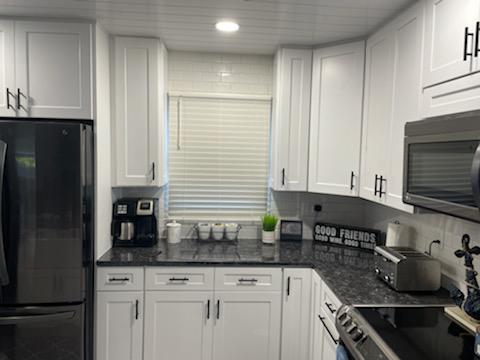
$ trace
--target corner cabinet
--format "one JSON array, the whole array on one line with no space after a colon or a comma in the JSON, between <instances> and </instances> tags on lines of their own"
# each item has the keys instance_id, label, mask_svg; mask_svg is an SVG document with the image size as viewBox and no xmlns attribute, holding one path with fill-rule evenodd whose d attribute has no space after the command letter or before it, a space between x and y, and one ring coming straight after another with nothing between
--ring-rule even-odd
<instances>
[{"instance_id":1,"label":"corner cabinet","mask_svg":"<svg viewBox=\"0 0 480 360\"><path fill-rule=\"evenodd\" d=\"M359 190L361 135L365 53L365 42L358 42L315 50L313 58L312 93L310 128L310 146L308 184L308 192L314 192L350 196L358 196Z\"/></svg>"},{"instance_id":2,"label":"corner cabinet","mask_svg":"<svg viewBox=\"0 0 480 360\"><path fill-rule=\"evenodd\" d=\"M278 50L275 58L273 110L272 115L272 172L271 187L277 191L307 191L309 126L312 60L312 50L306 49L287 49L283 48Z\"/></svg>"},{"instance_id":3,"label":"corner cabinet","mask_svg":"<svg viewBox=\"0 0 480 360\"><path fill-rule=\"evenodd\" d=\"M92 24L83 23L42 22L0 20L0 115L14 117L35 117L85 119L94 119L92 101L93 94L92 83Z\"/></svg>"},{"instance_id":4,"label":"corner cabinet","mask_svg":"<svg viewBox=\"0 0 480 360\"><path fill-rule=\"evenodd\" d=\"M407 121L415 121L420 118L421 82L421 69L424 15L424 2L418 2L404 12L394 20L367 40L363 131L362 150L362 174L360 196L366 199L408 212L412 212L414 208L402 202L403 184L403 158L404 126Z\"/></svg>"},{"instance_id":5,"label":"corner cabinet","mask_svg":"<svg viewBox=\"0 0 480 360\"><path fill-rule=\"evenodd\" d=\"M112 136L113 176L113 186L162 186L166 184L166 110L167 52L165 47L158 39L126 37L114 37L114 107Z\"/></svg>"}]
</instances>

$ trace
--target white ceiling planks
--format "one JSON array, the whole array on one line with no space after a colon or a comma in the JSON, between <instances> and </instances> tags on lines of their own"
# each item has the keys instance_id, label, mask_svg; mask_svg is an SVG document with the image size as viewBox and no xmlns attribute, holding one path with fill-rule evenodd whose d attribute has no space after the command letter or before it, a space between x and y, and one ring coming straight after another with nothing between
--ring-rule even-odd
<instances>
[{"instance_id":1,"label":"white ceiling planks","mask_svg":"<svg viewBox=\"0 0 480 360\"><path fill-rule=\"evenodd\" d=\"M280 44L314 45L365 36L396 13L410 4L413 0L0 0L0 15L16 16L64 17L97 20L110 32L116 34L161 37L169 49L244 53L256 53L271 54ZM233 19L240 24L240 31L234 34L220 34L214 28L214 24L221 19Z\"/></svg>"}]
</instances>

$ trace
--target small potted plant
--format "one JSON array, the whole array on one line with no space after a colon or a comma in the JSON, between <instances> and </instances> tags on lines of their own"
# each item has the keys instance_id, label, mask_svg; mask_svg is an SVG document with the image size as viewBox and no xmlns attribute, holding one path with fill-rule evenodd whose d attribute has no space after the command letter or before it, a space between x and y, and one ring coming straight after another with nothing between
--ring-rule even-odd
<instances>
[{"instance_id":1,"label":"small potted plant","mask_svg":"<svg viewBox=\"0 0 480 360\"><path fill-rule=\"evenodd\" d=\"M274 244L275 242L275 232L276 226L278 222L278 217L274 215L270 214L265 214L262 218L262 242L266 244Z\"/></svg>"}]
</instances>

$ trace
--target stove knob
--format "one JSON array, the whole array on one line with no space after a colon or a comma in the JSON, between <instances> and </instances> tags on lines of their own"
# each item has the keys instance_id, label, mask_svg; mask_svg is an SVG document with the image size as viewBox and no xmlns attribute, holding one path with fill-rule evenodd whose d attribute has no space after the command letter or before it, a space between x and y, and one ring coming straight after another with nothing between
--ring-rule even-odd
<instances>
[{"instance_id":1,"label":"stove knob","mask_svg":"<svg viewBox=\"0 0 480 360\"><path fill-rule=\"evenodd\" d=\"M374 271L378 276L381 272L379 268L375 268Z\"/></svg>"},{"instance_id":2,"label":"stove knob","mask_svg":"<svg viewBox=\"0 0 480 360\"><path fill-rule=\"evenodd\" d=\"M341 320L340 324L345 327L351 320L351 317L347 315L342 319L339 320Z\"/></svg>"},{"instance_id":3,"label":"stove knob","mask_svg":"<svg viewBox=\"0 0 480 360\"><path fill-rule=\"evenodd\" d=\"M391 278L390 280L390 276L386 275L385 274L384 279L386 282L390 282Z\"/></svg>"},{"instance_id":4,"label":"stove knob","mask_svg":"<svg viewBox=\"0 0 480 360\"><path fill-rule=\"evenodd\" d=\"M357 328L353 332L352 330L351 337L355 343L360 340L361 340L364 334L362 330Z\"/></svg>"},{"instance_id":5,"label":"stove knob","mask_svg":"<svg viewBox=\"0 0 480 360\"><path fill-rule=\"evenodd\" d=\"M350 334L355 330L357 329L357 324L353 322L346 328L346 332Z\"/></svg>"}]
</instances>

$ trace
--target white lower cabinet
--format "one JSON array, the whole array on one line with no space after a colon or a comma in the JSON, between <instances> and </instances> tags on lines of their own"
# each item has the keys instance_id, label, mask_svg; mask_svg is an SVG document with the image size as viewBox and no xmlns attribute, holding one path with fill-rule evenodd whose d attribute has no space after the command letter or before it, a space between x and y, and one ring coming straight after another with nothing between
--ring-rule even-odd
<instances>
[{"instance_id":1,"label":"white lower cabinet","mask_svg":"<svg viewBox=\"0 0 480 360\"><path fill-rule=\"evenodd\" d=\"M281 360L305 360L309 359L310 349L310 323L311 313L310 309L311 297L311 269L298 269L284 269L284 287L283 296L282 327Z\"/></svg>"},{"instance_id":2,"label":"white lower cabinet","mask_svg":"<svg viewBox=\"0 0 480 360\"><path fill-rule=\"evenodd\" d=\"M216 292L214 336L214 360L275 360L279 359L280 341L281 297L280 292L265 292L257 291L251 292L247 291L237 292Z\"/></svg>"},{"instance_id":3,"label":"white lower cabinet","mask_svg":"<svg viewBox=\"0 0 480 360\"><path fill-rule=\"evenodd\" d=\"M143 291L97 291L97 308L96 310L97 318L96 360L138 360L142 359L143 348Z\"/></svg>"},{"instance_id":4,"label":"white lower cabinet","mask_svg":"<svg viewBox=\"0 0 480 360\"><path fill-rule=\"evenodd\" d=\"M337 333L334 325L334 314L339 305L338 300L321 279L317 272L308 268L284 268L281 287L276 285L283 272L280 268L201 268L197 270L185 267L171 268L148 268L145 278L143 268L98 268L96 280L105 279L112 283L105 292L105 281L97 283L96 334L96 360L324 360L335 359ZM198 289L186 286L170 287L155 285L163 273L188 274L209 274L211 270L218 288ZM261 286L251 285L269 278L273 280ZM245 284L247 277L250 284ZM227 285L229 290L222 290Z\"/></svg>"},{"instance_id":5,"label":"white lower cabinet","mask_svg":"<svg viewBox=\"0 0 480 360\"><path fill-rule=\"evenodd\" d=\"M212 356L213 314L212 301L214 292L208 291L147 291L145 297L145 311L147 315L145 321L144 356L144 360L209 360Z\"/></svg>"}]
</instances>

